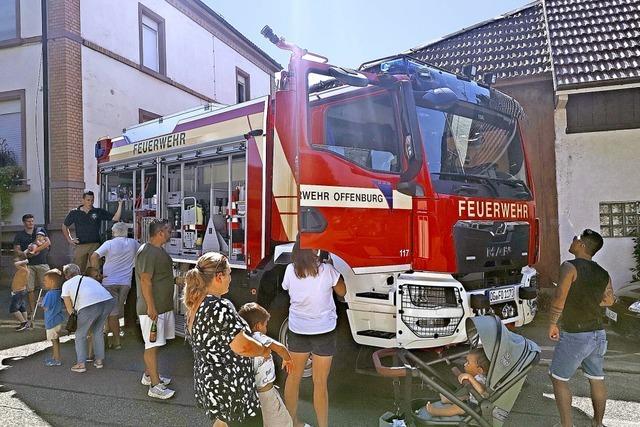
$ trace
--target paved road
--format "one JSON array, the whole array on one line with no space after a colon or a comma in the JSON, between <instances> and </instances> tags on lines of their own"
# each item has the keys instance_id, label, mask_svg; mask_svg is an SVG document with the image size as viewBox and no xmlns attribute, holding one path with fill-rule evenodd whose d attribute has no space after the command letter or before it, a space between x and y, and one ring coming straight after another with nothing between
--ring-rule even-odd
<instances>
[{"instance_id":1,"label":"paved road","mask_svg":"<svg viewBox=\"0 0 640 427\"><path fill-rule=\"evenodd\" d=\"M173 376L177 393L175 398L165 402L152 401L146 395L146 388L139 383L142 368L142 345L135 333L131 332L124 338L124 350L108 352L105 368L101 371L90 368L86 374L70 373L69 368L75 356L72 341L63 344L62 351L65 366L46 369L42 363L47 342L18 347L25 340L44 339L44 331L40 328L25 334L13 332L4 320L0 325L0 345L6 348L0 352L4 369L0 373L0 424L37 425L71 426L102 425L160 426L195 425L207 426L211 423L195 405L192 390L192 359L190 349L179 338L165 348L160 357L161 372ZM388 379L355 373L356 359L360 368L368 368L370 358L367 349L360 351L350 340L344 323L341 328L341 355L336 359L330 380L331 412L331 426L378 426L378 416L393 408L392 382ZM640 426L640 349L638 344L610 333L610 351L607 357L608 383L611 390L607 413L608 426ZM550 426L558 421L551 387L546 372L545 362L552 355L552 343L545 338L545 318L541 317L535 323L519 331L533 338L543 347L542 363L532 371L506 425L534 427ZM589 425L588 382L583 378L578 378L572 384L576 397L574 403L577 426ZM307 380L302 386L300 412L305 421L314 425L311 382ZM425 393L416 382L413 393L418 396Z\"/></svg>"}]
</instances>

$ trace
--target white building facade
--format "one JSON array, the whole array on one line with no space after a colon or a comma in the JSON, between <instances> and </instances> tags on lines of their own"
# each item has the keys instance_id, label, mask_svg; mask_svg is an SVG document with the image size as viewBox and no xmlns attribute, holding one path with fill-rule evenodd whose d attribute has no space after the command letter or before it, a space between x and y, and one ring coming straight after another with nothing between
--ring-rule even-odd
<instances>
[{"instance_id":1,"label":"white building facade","mask_svg":"<svg viewBox=\"0 0 640 427\"><path fill-rule=\"evenodd\" d=\"M640 118L640 91L638 87L622 85L614 89L610 87L559 93L555 117L559 232L562 260L573 258L567 251L574 235L579 235L586 227L598 231L604 238L604 246L594 259L610 272L614 288L618 288L630 282L632 277L633 257L633 237L640 229L640 189L637 184L640 180L640 169L636 161L640 158L640 128L631 128ZM629 129L615 129L629 126Z\"/></svg>"},{"instance_id":2,"label":"white building facade","mask_svg":"<svg viewBox=\"0 0 640 427\"><path fill-rule=\"evenodd\" d=\"M99 137L120 135L124 128L153 118L207 103L231 104L272 93L275 73L281 66L199 0L51 0L47 2L47 74L44 68L41 0L1 0L0 5L0 139L4 135L27 179L13 196L13 213L4 220L4 232L12 232L20 228L22 215L26 212L34 213L39 224L47 221L50 229L57 230L67 211L79 204L82 190L86 188L98 191L94 145ZM49 101L48 118L43 115L43 93ZM46 117L49 121L48 136L43 125ZM49 192L48 204L43 195Z\"/></svg>"}]
</instances>

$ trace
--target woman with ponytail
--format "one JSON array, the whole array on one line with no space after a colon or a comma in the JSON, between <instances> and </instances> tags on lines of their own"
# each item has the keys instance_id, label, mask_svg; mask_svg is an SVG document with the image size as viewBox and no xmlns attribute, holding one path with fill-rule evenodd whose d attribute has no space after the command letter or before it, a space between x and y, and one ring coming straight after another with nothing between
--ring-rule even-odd
<instances>
[{"instance_id":1,"label":"woman with ponytail","mask_svg":"<svg viewBox=\"0 0 640 427\"><path fill-rule=\"evenodd\" d=\"M336 336L337 314L333 296L334 291L338 296L346 295L346 287L341 275L330 263L323 263L319 256L319 250L301 249L299 239L294 245L292 253L292 263L287 266L281 286L290 294L289 329L287 336L287 343L294 365L286 380L285 387L285 404L293 420L296 427L303 425L297 418L297 410L300 382L307 359L312 355L313 366L312 370L313 382L313 405L319 427L329 427L328 416L329 400L327 384L333 356L336 352Z\"/></svg>"},{"instance_id":2,"label":"woman with ponytail","mask_svg":"<svg viewBox=\"0 0 640 427\"><path fill-rule=\"evenodd\" d=\"M232 303L221 297L228 292L231 279L231 269L226 256L211 251L203 255L198 259L196 267L187 272L185 279L184 302L187 309L187 329L194 356L194 388L197 401L213 422L213 427L221 427L241 425L262 426L261 413L251 359L256 356L269 357L270 350L251 337L251 330L245 322L237 313Z\"/></svg>"}]
</instances>

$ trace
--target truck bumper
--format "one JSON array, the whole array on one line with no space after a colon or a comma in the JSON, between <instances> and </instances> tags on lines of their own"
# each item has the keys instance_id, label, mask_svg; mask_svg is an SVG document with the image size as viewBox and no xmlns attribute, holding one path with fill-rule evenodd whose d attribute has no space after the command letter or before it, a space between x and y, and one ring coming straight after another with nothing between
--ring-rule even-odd
<instances>
[{"instance_id":1,"label":"truck bumper","mask_svg":"<svg viewBox=\"0 0 640 427\"><path fill-rule=\"evenodd\" d=\"M399 275L394 291L390 292L388 304L378 305L375 310L363 310L363 306L351 305L347 312L354 340L360 344L384 348L399 347L411 349L441 347L466 341L465 319L476 315L495 314L505 323L512 324L517 327L522 326L532 321L537 311L535 285L536 270L526 266L522 271L522 282L496 288L471 291L466 291L461 283L448 274L428 273L419 272ZM478 308L477 302L486 299L484 307Z\"/></svg>"}]
</instances>

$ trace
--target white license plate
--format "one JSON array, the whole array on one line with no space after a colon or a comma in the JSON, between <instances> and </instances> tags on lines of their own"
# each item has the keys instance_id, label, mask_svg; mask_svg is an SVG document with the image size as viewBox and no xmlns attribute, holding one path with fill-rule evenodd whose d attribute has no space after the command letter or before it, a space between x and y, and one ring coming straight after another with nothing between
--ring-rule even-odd
<instances>
[{"instance_id":1,"label":"white license plate","mask_svg":"<svg viewBox=\"0 0 640 427\"><path fill-rule=\"evenodd\" d=\"M513 300L515 299L515 287L509 287L505 288L493 289L489 291L489 296L490 304L492 304L504 301Z\"/></svg>"},{"instance_id":2,"label":"white license plate","mask_svg":"<svg viewBox=\"0 0 640 427\"><path fill-rule=\"evenodd\" d=\"M608 308L605 308L605 313L606 317L607 317L615 322L617 322L617 317L618 317L617 313L613 311Z\"/></svg>"}]
</instances>

